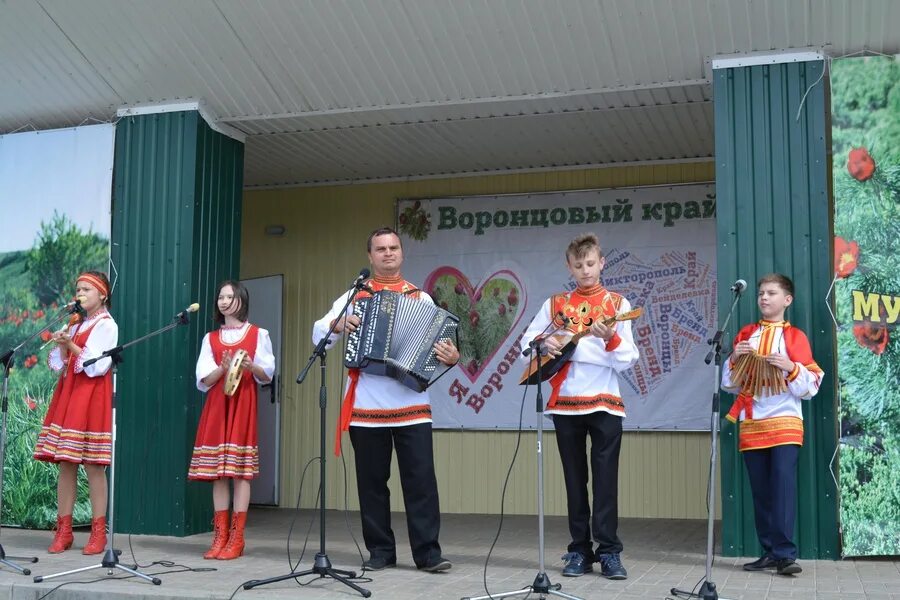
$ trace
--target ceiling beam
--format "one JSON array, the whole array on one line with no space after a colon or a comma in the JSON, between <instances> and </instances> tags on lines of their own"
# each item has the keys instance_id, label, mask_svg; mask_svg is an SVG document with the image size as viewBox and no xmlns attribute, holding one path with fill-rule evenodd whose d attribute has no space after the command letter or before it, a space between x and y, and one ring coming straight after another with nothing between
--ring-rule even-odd
<instances>
[{"instance_id":1,"label":"ceiling beam","mask_svg":"<svg viewBox=\"0 0 900 600\"><path fill-rule=\"evenodd\" d=\"M665 107L695 105L704 105L713 103L711 99L694 101L599 107L577 108L557 110L549 110L498 114L422 120L400 120L388 122L356 125L326 126L310 126L301 128L279 129L274 128L270 131L258 131L246 129L246 125L242 128L242 123L232 123L231 126L243 132L246 136L258 139L265 137L283 135L297 135L328 132L390 128L398 127L432 125L473 121L491 121L505 119L534 118L538 117L632 111L633 110L651 110Z\"/></svg>"},{"instance_id":2,"label":"ceiling beam","mask_svg":"<svg viewBox=\"0 0 900 600\"><path fill-rule=\"evenodd\" d=\"M586 163L533 167L509 168L500 168L477 170L449 171L423 175L401 175L381 177L286 181L268 184L245 184L243 190L262 190L301 187L315 187L357 185L398 182L500 175L506 175L616 168L639 166L651 166L681 164L708 163L714 161L714 155L683 158L657 159L599 163L584 162ZM627 185L622 188L632 188L634 185Z\"/></svg>"},{"instance_id":3,"label":"ceiling beam","mask_svg":"<svg viewBox=\"0 0 900 600\"><path fill-rule=\"evenodd\" d=\"M241 115L221 118L219 122L234 123L263 120L292 119L352 114L374 114L425 108L469 107L488 106L508 102L517 102L535 100L573 98L595 96L614 93L622 93L659 90L675 88L709 86L709 79L690 79L683 80L580 90L546 92L541 93L452 100L429 101L405 104L381 105L358 107L351 107L306 111L300 111L281 113L249 115Z\"/></svg>"}]
</instances>

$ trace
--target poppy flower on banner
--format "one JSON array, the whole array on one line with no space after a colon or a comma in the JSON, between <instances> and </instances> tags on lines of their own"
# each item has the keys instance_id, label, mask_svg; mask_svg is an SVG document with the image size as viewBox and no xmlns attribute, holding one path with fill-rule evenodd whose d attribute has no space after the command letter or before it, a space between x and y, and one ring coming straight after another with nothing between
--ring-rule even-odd
<instances>
[{"instance_id":1,"label":"poppy flower on banner","mask_svg":"<svg viewBox=\"0 0 900 600\"><path fill-rule=\"evenodd\" d=\"M876 163L865 147L851 149L848 156L847 167L848 173L856 180L863 182L871 178L876 169Z\"/></svg>"},{"instance_id":2,"label":"poppy flower on banner","mask_svg":"<svg viewBox=\"0 0 900 600\"><path fill-rule=\"evenodd\" d=\"M838 278L845 278L855 271L858 265L859 251L859 244L855 241L847 241L840 237L836 236L834 242L834 270Z\"/></svg>"},{"instance_id":3,"label":"poppy flower on banner","mask_svg":"<svg viewBox=\"0 0 900 600\"><path fill-rule=\"evenodd\" d=\"M860 346L868 349L877 355L881 355L884 351L889 341L889 333L887 327L882 324L876 324L865 322L853 326L853 334Z\"/></svg>"}]
</instances>

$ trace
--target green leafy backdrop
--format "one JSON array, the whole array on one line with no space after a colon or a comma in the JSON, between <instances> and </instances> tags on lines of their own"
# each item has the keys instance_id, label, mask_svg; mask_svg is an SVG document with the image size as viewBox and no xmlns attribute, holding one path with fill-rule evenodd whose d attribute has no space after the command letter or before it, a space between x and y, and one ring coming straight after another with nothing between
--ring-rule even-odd
<instances>
[{"instance_id":1,"label":"green leafy backdrop","mask_svg":"<svg viewBox=\"0 0 900 600\"><path fill-rule=\"evenodd\" d=\"M0 254L0 353L10 349L32 332L48 325L60 306L66 303L74 293L74 279L82 271L90 269L105 270L108 266L108 241L97 234L81 232L66 216L57 214L48 222L43 222L32 249ZM8 431L4 472L2 523L41 528L52 527L56 518L56 487L58 468L54 465L37 461L31 458L35 443L58 377L46 364L50 346L41 349L43 341L39 338L24 347L16 354L9 381ZM75 523L89 523L91 514L84 474L80 470L74 518Z\"/></svg>"},{"instance_id":2,"label":"green leafy backdrop","mask_svg":"<svg viewBox=\"0 0 900 600\"><path fill-rule=\"evenodd\" d=\"M900 63L892 58L874 57L837 60L832 63L832 135L835 212L835 299L838 323L838 374L841 385L840 505L844 556L900 554L900 362L900 329L882 319L878 322L853 322L852 297L853 290L900 296Z\"/></svg>"}]
</instances>

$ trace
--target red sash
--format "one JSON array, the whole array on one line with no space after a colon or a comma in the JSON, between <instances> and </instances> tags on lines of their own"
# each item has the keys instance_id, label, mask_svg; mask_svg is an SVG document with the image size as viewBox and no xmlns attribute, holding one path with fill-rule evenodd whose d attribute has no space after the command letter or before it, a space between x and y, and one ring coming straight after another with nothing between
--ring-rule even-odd
<instances>
[{"instance_id":1,"label":"red sash","mask_svg":"<svg viewBox=\"0 0 900 600\"><path fill-rule=\"evenodd\" d=\"M360 372L358 368L349 368L348 372L349 382L342 402L340 414L336 429L335 444L334 448L335 456L340 456L341 450L342 432L349 431ZM395 280L381 280L377 277L367 281L364 289L357 292L354 300L370 297L372 293L386 289L402 293L412 293L418 290L415 286L399 277Z\"/></svg>"}]
</instances>

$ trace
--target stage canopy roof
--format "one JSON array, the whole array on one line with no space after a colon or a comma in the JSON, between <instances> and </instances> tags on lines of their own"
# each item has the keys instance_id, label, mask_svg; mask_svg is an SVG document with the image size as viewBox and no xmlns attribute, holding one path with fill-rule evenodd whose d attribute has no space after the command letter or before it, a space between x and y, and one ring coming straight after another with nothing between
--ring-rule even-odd
<instances>
[{"instance_id":1,"label":"stage canopy roof","mask_svg":"<svg viewBox=\"0 0 900 600\"><path fill-rule=\"evenodd\" d=\"M900 53L900 2L884 0L265 0L1 0L0 5L0 133L72 126L87 122L114 120L120 108L198 101L218 127L246 140L245 186L258 187L668 161L710 160L714 151L710 59L722 55L783 51L791 53L818 52L833 57L865 51Z\"/></svg>"}]
</instances>

